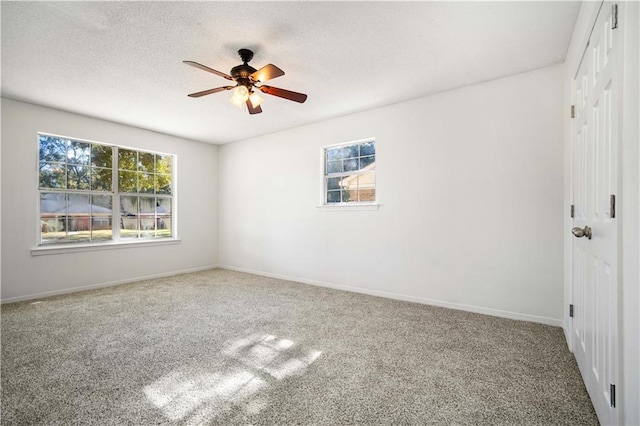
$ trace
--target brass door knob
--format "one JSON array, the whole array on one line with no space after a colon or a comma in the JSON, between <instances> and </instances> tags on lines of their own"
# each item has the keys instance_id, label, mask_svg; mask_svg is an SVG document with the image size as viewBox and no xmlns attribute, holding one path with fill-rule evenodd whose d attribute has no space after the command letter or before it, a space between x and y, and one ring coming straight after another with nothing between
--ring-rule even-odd
<instances>
[{"instance_id":1,"label":"brass door knob","mask_svg":"<svg viewBox=\"0 0 640 426\"><path fill-rule=\"evenodd\" d=\"M593 238L592 237L592 232L590 227L588 226L583 227L585 228L574 227L572 230L573 235L578 238L586 237L589 239Z\"/></svg>"}]
</instances>

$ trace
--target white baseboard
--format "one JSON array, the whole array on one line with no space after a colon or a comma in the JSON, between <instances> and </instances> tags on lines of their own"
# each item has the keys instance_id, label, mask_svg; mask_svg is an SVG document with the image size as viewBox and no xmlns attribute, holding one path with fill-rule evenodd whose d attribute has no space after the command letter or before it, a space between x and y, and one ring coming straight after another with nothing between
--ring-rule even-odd
<instances>
[{"instance_id":1,"label":"white baseboard","mask_svg":"<svg viewBox=\"0 0 640 426\"><path fill-rule=\"evenodd\" d=\"M231 270L306 284L381 297L453 309L511 319L544 324L564 328L562 320L551 318L519 313L461 304L401 294L331 283L271 273L227 265L210 265L202 267L187 269L120 280L39 293L2 299L0 303L9 303L35 299L119 285L151 279L161 278L181 274L219 268Z\"/></svg>"},{"instance_id":2,"label":"white baseboard","mask_svg":"<svg viewBox=\"0 0 640 426\"><path fill-rule=\"evenodd\" d=\"M513 312L449 302L376 290L330 283L326 282L306 279L297 277L293 277L227 265L219 265L218 268L225 269L284 280L358 293L387 298L453 309L487 315L504 318L543 324L559 327L563 326L562 320L558 319Z\"/></svg>"},{"instance_id":3,"label":"white baseboard","mask_svg":"<svg viewBox=\"0 0 640 426\"><path fill-rule=\"evenodd\" d=\"M151 279L161 278L176 275L218 268L217 264L201 267L193 268L151 275L134 277L121 280L107 282L78 287L68 288L57 290L33 294L2 299L0 303L4 304L53 296L57 295L73 293L88 290L113 286Z\"/></svg>"}]
</instances>

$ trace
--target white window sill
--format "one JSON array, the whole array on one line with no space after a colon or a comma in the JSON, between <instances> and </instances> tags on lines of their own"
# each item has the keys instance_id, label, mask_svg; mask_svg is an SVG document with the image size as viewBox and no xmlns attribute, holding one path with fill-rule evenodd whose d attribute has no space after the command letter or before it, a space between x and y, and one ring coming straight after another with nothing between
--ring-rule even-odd
<instances>
[{"instance_id":1,"label":"white window sill","mask_svg":"<svg viewBox=\"0 0 640 426\"><path fill-rule=\"evenodd\" d=\"M96 243L77 244L71 243L66 244L46 245L30 249L33 256L70 253L107 250L128 248L149 246L170 245L180 244L182 240L175 238L164 238L166 239L150 240L124 241Z\"/></svg>"},{"instance_id":2,"label":"white window sill","mask_svg":"<svg viewBox=\"0 0 640 426\"><path fill-rule=\"evenodd\" d=\"M358 204L352 203L345 203L341 204L338 203L330 205L318 205L317 208L321 211L374 211L379 209L380 204L376 203Z\"/></svg>"}]
</instances>

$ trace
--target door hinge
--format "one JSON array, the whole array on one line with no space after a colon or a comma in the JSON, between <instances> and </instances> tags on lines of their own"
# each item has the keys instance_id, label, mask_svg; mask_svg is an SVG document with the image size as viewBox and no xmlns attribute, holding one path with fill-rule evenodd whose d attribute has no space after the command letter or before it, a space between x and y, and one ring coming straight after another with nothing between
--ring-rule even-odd
<instances>
[{"instance_id":1,"label":"door hinge","mask_svg":"<svg viewBox=\"0 0 640 426\"><path fill-rule=\"evenodd\" d=\"M610 406L613 408L617 407L616 406L616 385L614 384L610 384Z\"/></svg>"},{"instance_id":2,"label":"door hinge","mask_svg":"<svg viewBox=\"0 0 640 426\"><path fill-rule=\"evenodd\" d=\"M570 110L570 118L575 118L575 105L571 105Z\"/></svg>"},{"instance_id":3,"label":"door hinge","mask_svg":"<svg viewBox=\"0 0 640 426\"><path fill-rule=\"evenodd\" d=\"M612 7L612 24L611 29L617 29L618 27L618 6L617 4L613 4Z\"/></svg>"},{"instance_id":4,"label":"door hinge","mask_svg":"<svg viewBox=\"0 0 640 426\"><path fill-rule=\"evenodd\" d=\"M575 217L575 206L572 204L570 207L570 217L573 218Z\"/></svg>"},{"instance_id":5,"label":"door hinge","mask_svg":"<svg viewBox=\"0 0 640 426\"><path fill-rule=\"evenodd\" d=\"M610 197L610 216L611 218L615 218L616 216L616 196L613 194L611 194Z\"/></svg>"},{"instance_id":6,"label":"door hinge","mask_svg":"<svg viewBox=\"0 0 640 426\"><path fill-rule=\"evenodd\" d=\"M569 317L573 318L574 316L574 306L575 305L571 304L569 306Z\"/></svg>"}]
</instances>

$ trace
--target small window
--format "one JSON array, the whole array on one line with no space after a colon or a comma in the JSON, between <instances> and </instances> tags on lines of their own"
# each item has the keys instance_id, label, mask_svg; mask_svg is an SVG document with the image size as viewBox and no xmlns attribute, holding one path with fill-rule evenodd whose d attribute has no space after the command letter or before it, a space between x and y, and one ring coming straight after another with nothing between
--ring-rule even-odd
<instances>
[{"instance_id":1,"label":"small window","mask_svg":"<svg viewBox=\"0 0 640 426\"><path fill-rule=\"evenodd\" d=\"M376 202L375 168L375 142L372 138L365 140L330 146L324 148L324 204L329 205L361 203L359 204L371 204Z\"/></svg>"},{"instance_id":2,"label":"small window","mask_svg":"<svg viewBox=\"0 0 640 426\"><path fill-rule=\"evenodd\" d=\"M89 243L137 239L153 239L173 236L173 170L174 156L137 150L39 133L39 193L40 197L39 212L40 245L67 243Z\"/></svg>"}]
</instances>

